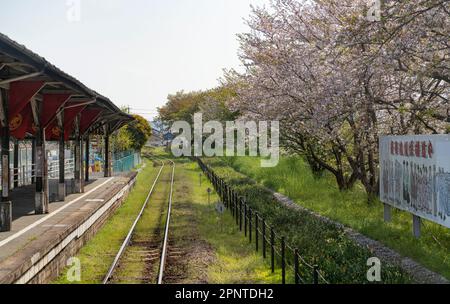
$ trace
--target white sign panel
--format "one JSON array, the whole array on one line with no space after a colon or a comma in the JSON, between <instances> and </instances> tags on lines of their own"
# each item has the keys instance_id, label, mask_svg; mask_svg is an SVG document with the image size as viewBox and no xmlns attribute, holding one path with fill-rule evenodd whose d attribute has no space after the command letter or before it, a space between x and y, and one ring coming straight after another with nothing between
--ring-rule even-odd
<instances>
[{"instance_id":1,"label":"white sign panel","mask_svg":"<svg viewBox=\"0 0 450 304\"><path fill-rule=\"evenodd\" d=\"M380 197L383 202L396 208L407 211L415 215L429 220L450 228L450 134L423 136L388 136L380 139Z\"/></svg>"}]
</instances>

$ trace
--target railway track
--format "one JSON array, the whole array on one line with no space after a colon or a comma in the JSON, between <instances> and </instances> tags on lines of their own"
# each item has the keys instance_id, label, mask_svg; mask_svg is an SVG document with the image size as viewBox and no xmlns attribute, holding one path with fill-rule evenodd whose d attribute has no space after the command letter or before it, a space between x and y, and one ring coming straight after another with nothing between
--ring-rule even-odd
<instances>
[{"instance_id":1,"label":"railway track","mask_svg":"<svg viewBox=\"0 0 450 304\"><path fill-rule=\"evenodd\" d=\"M153 158L162 164L150 189L139 213L136 218L112 263L106 276L104 277L103 284L139 283L144 284L164 284L164 273L169 254L169 245L170 223L172 212L172 207L173 189L175 174L175 163L170 160ZM136 229L141 222L146 211L154 213L156 225L152 231L148 231L145 236L137 236ZM141 267L144 262L144 272L135 265L141 265Z\"/></svg>"}]
</instances>

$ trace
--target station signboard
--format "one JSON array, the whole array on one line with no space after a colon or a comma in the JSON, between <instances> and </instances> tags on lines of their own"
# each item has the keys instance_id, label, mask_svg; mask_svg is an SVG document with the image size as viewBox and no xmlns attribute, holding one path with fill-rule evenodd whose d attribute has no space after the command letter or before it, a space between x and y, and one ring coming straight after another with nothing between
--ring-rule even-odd
<instances>
[{"instance_id":1,"label":"station signboard","mask_svg":"<svg viewBox=\"0 0 450 304\"><path fill-rule=\"evenodd\" d=\"M429 220L450 228L450 135L420 135L416 136L389 136L380 138L380 197L383 203L411 213L416 216Z\"/></svg>"}]
</instances>

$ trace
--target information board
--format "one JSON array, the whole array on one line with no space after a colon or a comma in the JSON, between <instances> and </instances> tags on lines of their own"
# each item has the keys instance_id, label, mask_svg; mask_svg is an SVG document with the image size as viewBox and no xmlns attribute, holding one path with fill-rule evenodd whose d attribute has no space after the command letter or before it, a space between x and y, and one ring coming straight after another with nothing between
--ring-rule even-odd
<instances>
[{"instance_id":1,"label":"information board","mask_svg":"<svg viewBox=\"0 0 450 304\"><path fill-rule=\"evenodd\" d=\"M380 197L383 202L396 208L407 211L415 215L429 220L450 228L450 135L420 135L418 136L389 136L380 138Z\"/></svg>"}]
</instances>

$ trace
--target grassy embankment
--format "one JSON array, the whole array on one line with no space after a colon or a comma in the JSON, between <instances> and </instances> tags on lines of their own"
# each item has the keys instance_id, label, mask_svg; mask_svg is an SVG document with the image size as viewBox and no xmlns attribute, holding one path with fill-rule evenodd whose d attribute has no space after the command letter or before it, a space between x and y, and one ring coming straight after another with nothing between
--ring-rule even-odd
<instances>
[{"instance_id":1,"label":"grassy embankment","mask_svg":"<svg viewBox=\"0 0 450 304\"><path fill-rule=\"evenodd\" d=\"M277 203L270 192L261 184L257 184L250 178L238 172L230 166L234 165L242 169L254 170L253 173L258 172L259 163L251 163L252 160L235 160L227 158L215 158L205 160L226 182L237 190L241 195L246 197L249 205L267 219L277 232L285 236L289 244L299 249L302 257L311 264L316 262L327 281L333 283L367 283L367 273L368 269L367 260L372 256L368 250L363 249L355 244L345 236L344 232L332 225L326 224L305 212L291 210ZM399 268L389 265L383 265L382 271L383 283L403 283L411 281ZM275 174L267 172L266 186L270 180L278 186L285 185L286 180ZM327 191L327 185L316 187L316 199L320 199L321 194ZM300 267L304 280L311 281L310 272L306 267ZM294 164L285 164L289 170L293 170ZM252 177L258 177L255 173ZM269 185L275 188L273 183Z\"/></svg>"},{"instance_id":2,"label":"grassy embankment","mask_svg":"<svg viewBox=\"0 0 450 304\"><path fill-rule=\"evenodd\" d=\"M203 175L201 187L199 177L200 171L197 163L187 162L178 162L173 207L173 216L172 226L173 237L178 240L186 236L197 236L195 241L200 247L203 242L207 244L215 260L210 262L205 274L207 283L223 283L230 284L239 283L243 284L250 283L280 283L280 272L278 268L275 274L270 273L269 261L264 261L260 255L255 252L254 245L250 245L248 241L239 230L232 216L227 212L220 214L216 212L215 205L218 198L215 194L210 198L212 203L208 204L207 188L213 188ZM185 279L184 283L195 282L205 282L198 277L205 270L202 266L202 257L192 254L187 271L189 279ZM184 242L191 242L188 237Z\"/></svg>"},{"instance_id":3,"label":"grassy embankment","mask_svg":"<svg viewBox=\"0 0 450 304\"><path fill-rule=\"evenodd\" d=\"M149 188L149 183L154 180L160 168L154 167L150 161L146 161L146 166L138 175L136 184L124 203L108 221L105 225L91 241L83 248L77 256L80 260L82 270L81 275L82 281L79 283L90 284L101 283L122 243L137 215L147 195ZM65 271L55 283L64 283L62 284L72 283L67 281Z\"/></svg>"},{"instance_id":4,"label":"grassy embankment","mask_svg":"<svg viewBox=\"0 0 450 304\"><path fill-rule=\"evenodd\" d=\"M300 205L339 222L389 246L401 254L412 258L432 270L437 272L450 279L450 234L448 228L423 220L422 235L421 239L415 239L412 235L412 216L406 212L393 210L392 223L384 223L383 218L383 206L379 202L368 205L367 197L361 185L357 184L353 190L345 192L341 192L337 189L335 181L332 176L326 174L321 178L315 178L306 163L299 157L283 157L276 168L260 168L259 159L246 157L241 158L228 159L228 165L268 187L290 197Z\"/></svg>"},{"instance_id":5,"label":"grassy embankment","mask_svg":"<svg viewBox=\"0 0 450 304\"><path fill-rule=\"evenodd\" d=\"M232 217L228 213L217 215L213 204L208 205L206 189L212 186L204 179L201 187L199 183L199 175L200 171L197 165L188 161L178 161L177 166L174 197L173 237L181 240L184 234L195 235L196 242L203 242L212 258L207 262L196 259L189 260L186 266L186 283L199 282L199 274L205 274L202 278L204 283L270 283L279 281L279 269L274 275L269 272L267 262L254 252L254 247L248 243L235 227ZM136 186L123 204L99 232L80 252L77 257L80 259L82 268L82 281L74 283L93 284L100 283L112 262L121 244L139 211L150 187L159 169L152 166L151 162L147 161L147 166L138 176ZM158 212L149 208L144 215L144 219L136 230L142 232L151 228ZM65 271L55 283L68 283ZM166 155L157 149L158 157ZM218 198L212 195L212 203Z\"/></svg>"}]
</instances>

